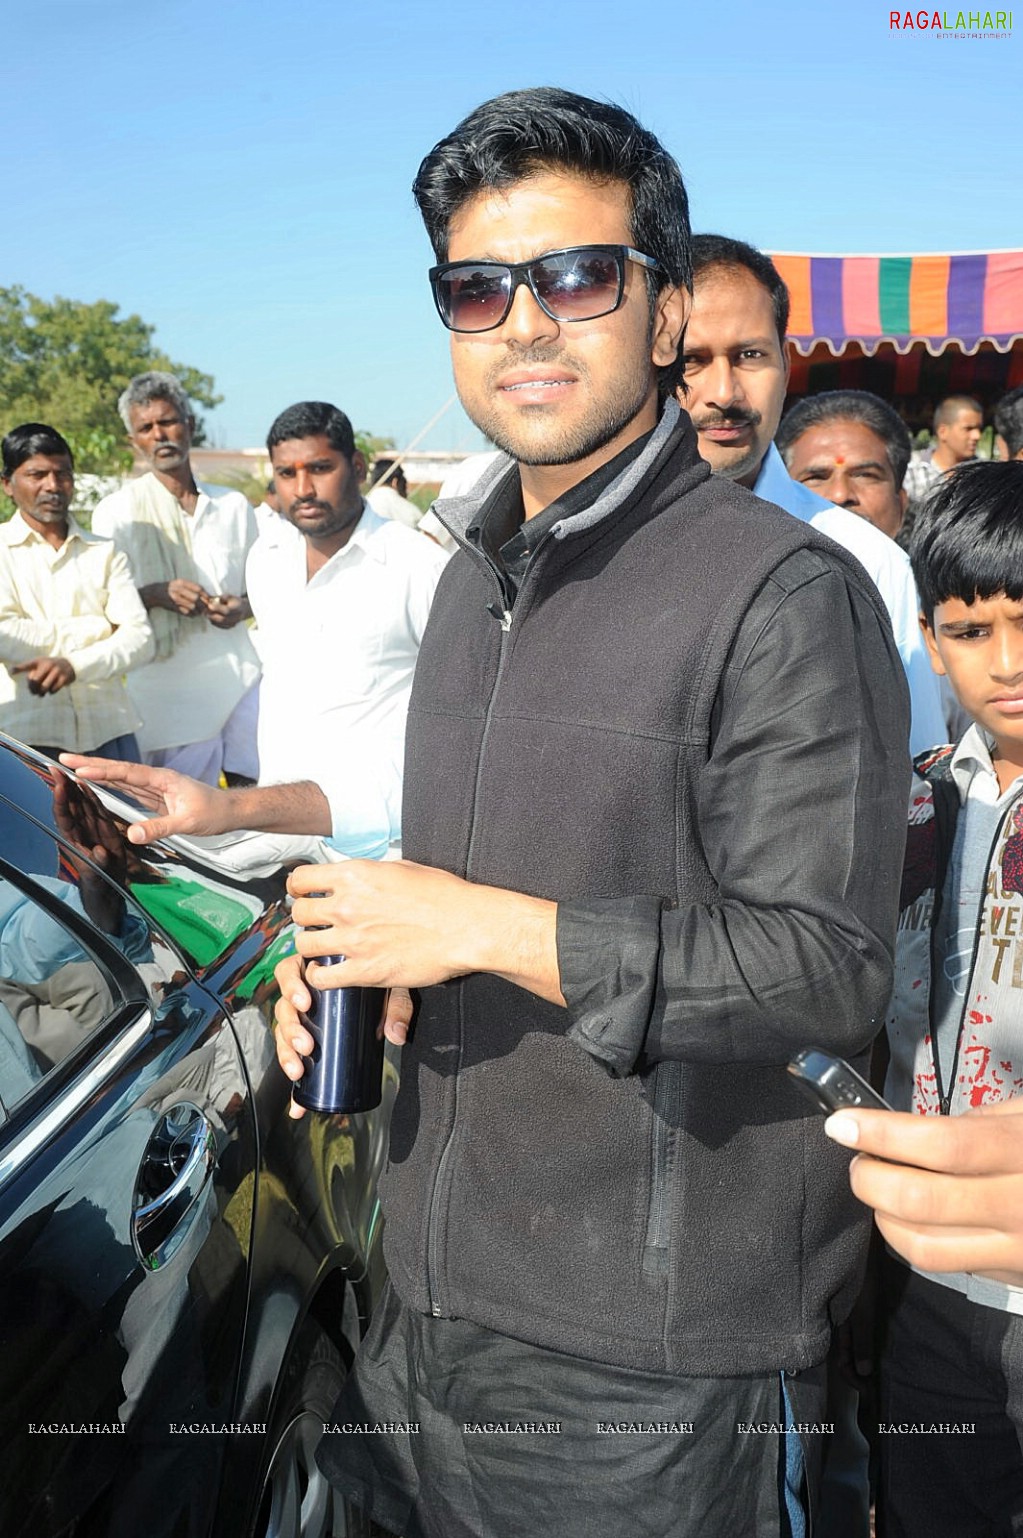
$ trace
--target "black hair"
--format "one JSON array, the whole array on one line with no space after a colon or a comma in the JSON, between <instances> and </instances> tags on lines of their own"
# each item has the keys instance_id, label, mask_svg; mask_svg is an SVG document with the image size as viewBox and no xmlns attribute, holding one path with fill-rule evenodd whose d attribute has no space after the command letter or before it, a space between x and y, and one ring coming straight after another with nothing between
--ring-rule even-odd
<instances>
[{"instance_id":1,"label":"black hair","mask_svg":"<svg viewBox=\"0 0 1023 1538\"><path fill-rule=\"evenodd\" d=\"M908 550L924 613L932 626L935 606L953 598L968 604L1004 593L1015 602L1023 599L1023 461L995 462L967 460L939 480L918 507Z\"/></svg>"},{"instance_id":2,"label":"black hair","mask_svg":"<svg viewBox=\"0 0 1023 1538\"><path fill-rule=\"evenodd\" d=\"M47 424L31 422L13 428L3 439L0 448L2 454L3 476L9 478L25 461L36 455L67 456L73 470L74 460L70 446L61 434Z\"/></svg>"},{"instance_id":3,"label":"black hair","mask_svg":"<svg viewBox=\"0 0 1023 1538\"><path fill-rule=\"evenodd\" d=\"M371 482L374 486L386 484L391 485L400 480L406 480L403 466L392 457L381 457L374 460L371 475Z\"/></svg>"},{"instance_id":4,"label":"black hair","mask_svg":"<svg viewBox=\"0 0 1023 1538\"><path fill-rule=\"evenodd\" d=\"M631 196L631 243L659 263L647 276L652 311L658 292L670 284L692 289L691 242L687 194L678 164L657 138L624 108L551 86L505 93L478 106L424 157L412 188L438 262L446 261L451 220L465 203L486 188L504 189L543 170L560 169L598 182L626 184ZM672 393L681 377L680 362L659 370L661 396Z\"/></svg>"},{"instance_id":5,"label":"black hair","mask_svg":"<svg viewBox=\"0 0 1023 1538\"><path fill-rule=\"evenodd\" d=\"M347 415L330 403L319 401L304 401L292 405L279 414L272 424L267 437L268 452L284 441L321 436L326 436L332 448L351 461L356 451L353 427Z\"/></svg>"},{"instance_id":6,"label":"black hair","mask_svg":"<svg viewBox=\"0 0 1023 1538\"><path fill-rule=\"evenodd\" d=\"M1005 441L1010 459L1014 459L1023 449L1023 385L1001 397L994 411L994 429Z\"/></svg>"},{"instance_id":7,"label":"black hair","mask_svg":"<svg viewBox=\"0 0 1023 1538\"><path fill-rule=\"evenodd\" d=\"M774 442L788 468L796 441L810 428L841 420L852 420L860 423L875 433L884 443L897 490L901 490L912 451L912 441L907 427L892 406L871 392L856 390L837 390L806 397L795 403L782 419Z\"/></svg>"},{"instance_id":8,"label":"black hair","mask_svg":"<svg viewBox=\"0 0 1023 1538\"><path fill-rule=\"evenodd\" d=\"M704 234L694 235L692 245L694 283L703 271L716 267L747 270L768 292L771 298L779 342L784 344L790 313L790 301L788 288L770 257L743 241L717 234Z\"/></svg>"}]
</instances>

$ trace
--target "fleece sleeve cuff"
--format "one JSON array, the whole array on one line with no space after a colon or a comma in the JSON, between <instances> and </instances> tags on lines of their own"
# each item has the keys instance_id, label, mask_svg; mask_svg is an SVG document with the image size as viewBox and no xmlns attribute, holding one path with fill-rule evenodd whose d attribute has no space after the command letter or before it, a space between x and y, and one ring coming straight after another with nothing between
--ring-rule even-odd
<instances>
[{"instance_id":1,"label":"fleece sleeve cuff","mask_svg":"<svg viewBox=\"0 0 1023 1538\"><path fill-rule=\"evenodd\" d=\"M561 987L571 1020L566 1037L602 1063L618 1078L634 1072L644 1047L658 981L662 900L651 895L621 898L580 900L558 904L557 945Z\"/></svg>"}]
</instances>

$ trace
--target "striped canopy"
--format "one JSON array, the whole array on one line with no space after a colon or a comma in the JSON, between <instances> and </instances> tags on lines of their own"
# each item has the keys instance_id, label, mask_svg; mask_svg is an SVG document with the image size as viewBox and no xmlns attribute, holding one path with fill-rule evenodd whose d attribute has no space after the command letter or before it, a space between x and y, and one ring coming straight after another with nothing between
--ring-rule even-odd
<instances>
[{"instance_id":1,"label":"striped canopy","mask_svg":"<svg viewBox=\"0 0 1023 1538\"><path fill-rule=\"evenodd\" d=\"M903 355L922 343L935 358L949 347L971 355L984 343L1005 354L1023 337L1023 250L942 255L838 256L771 253L791 295L790 342L804 358L825 346L833 357L841 357L852 344L856 353L872 356L883 343Z\"/></svg>"}]
</instances>

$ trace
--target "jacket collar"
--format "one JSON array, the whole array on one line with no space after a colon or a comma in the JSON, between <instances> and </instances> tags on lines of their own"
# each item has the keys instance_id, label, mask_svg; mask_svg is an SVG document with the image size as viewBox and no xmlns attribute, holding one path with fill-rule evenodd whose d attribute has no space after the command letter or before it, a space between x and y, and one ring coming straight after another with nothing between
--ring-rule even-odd
<instances>
[{"instance_id":1,"label":"jacket collar","mask_svg":"<svg viewBox=\"0 0 1023 1538\"><path fill-rule=\"evenodd\" d=\"M673 396L665 402L660 419L643 450L603 490L593 503L555 523L550 532L558 540L592 527L615 512L650 476L655 466L663 458L680 456L679 469L697 469L693 483L708 477L711 469L699 457L695 434L687 413L681 411ZM443 499L434 504L433 511L458 541L464 544L466 531L473 522L479 521L482 508L501 483L518 474L518 465L508 455L502 454L465 496Z\"/></svg>"}]
</instances>

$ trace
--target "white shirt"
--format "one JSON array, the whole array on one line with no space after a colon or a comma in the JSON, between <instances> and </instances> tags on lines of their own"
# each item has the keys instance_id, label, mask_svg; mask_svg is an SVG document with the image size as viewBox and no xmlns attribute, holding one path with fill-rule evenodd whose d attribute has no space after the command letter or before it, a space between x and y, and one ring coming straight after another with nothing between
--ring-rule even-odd
<instances>
[{"instance_id":1,"label":"white shirt","mask_svg":"<svg viewBox=\"0 0 1023 1538\"><path fill-rule=\"evenodd\" d=\"M260 704L259 747L261 784L312 779L330 802L334 842L346 855L368 857L381 856L399 835L405 723L414 669L433 596L447 557L435 544L366 506L348 542L310 580L307 576L307 542L289 525L263 533L247 562L247 591L257 622L264 667Z\"/></svg>"},{"instance_id":2,"label":"white shirt","mask_svg":"<svg viewBox=\"0 0 1023 1538\"><path fill-rule=\"evenodd\" d=\"M417 528L422 514L420 508L408 498L404 497L392 487L387 485L381 485L370 488L365 499L381 517L388 518L412 528Z\"/></svg>"},{"instance_id":3,"label":"white shirt","mask_svg":"<svg viewBox=\"0 0 1023 1538\"><path fill-rule=\"evenodd\" d=\"M187 638L170 656L131 672L127 687L143 724L136 735L144 753L173 748L217 737L236 705L259 677L259 663L244 621L227 630L217 628L201 615L189 620ZM199 494L194 515L181 511L182 528L200 583L211 596L245 594L245 560L258 535L254 511L242 493L226 487L196 482ZM135 482L130 481L98 504L91 519L94 531L112 538L121 550L126 548L125 530L133 518Z\"/></svg>"},{"instance_id":4,"label":"white shirt","mask_svg":"<svg viewBox=\"0 0 1023 1538\"><path fill-rule=\"evenodd\" d=\"M919 626L920 605L909 559L899 546L864 518L830 503L790 476L774 443L770 444L753 489L756 495L777 505L835 541L857 559L873 581L889 613L896 644L906 672L911 698L910 753L914 755L948 740L937 679L931 667Z\"/></svg>"},{"instance_id":5,"label":"white shirt","mask_svg":"<svg viewBox=\"0 0 1023 1538\"><path fill-rule=\"evenodd\" d=\"M288 523L283 516L267 502L263 500L254 510L259 535L273 530L279 525ZM287 527L293 527L290 523Z\"/></svg>"},{"instance_id":6,"label":"white shirt","mask_svg":"<svg viewBox=\"0 0 1023 1538\"><path fill-rule=\"evenodd\" d=\"M0 717L0 728L27 743L85 753L134 730L137 721L121 675L151 657L153 646L151 630L124 556L110 542L85 532L70 516L65 541L55 548L17 513L0 528L0 664ZM13 675L8 668L37 658L64 656L75 669L75 681L53 694L33 696L23 675Z\"/></svg>"}]
</instances>

